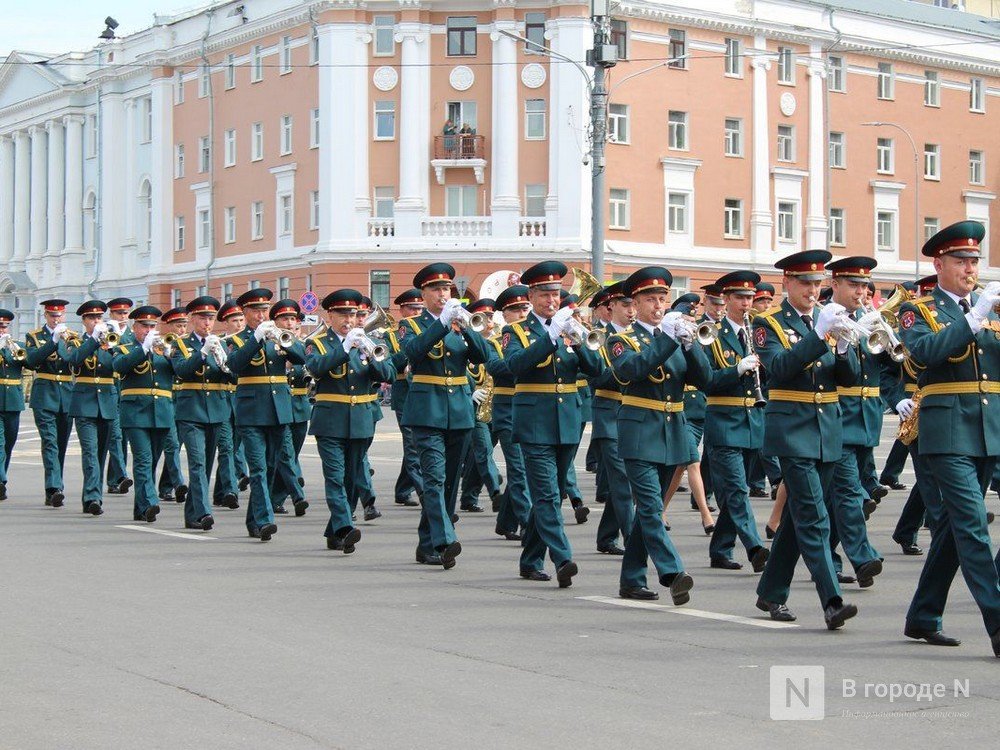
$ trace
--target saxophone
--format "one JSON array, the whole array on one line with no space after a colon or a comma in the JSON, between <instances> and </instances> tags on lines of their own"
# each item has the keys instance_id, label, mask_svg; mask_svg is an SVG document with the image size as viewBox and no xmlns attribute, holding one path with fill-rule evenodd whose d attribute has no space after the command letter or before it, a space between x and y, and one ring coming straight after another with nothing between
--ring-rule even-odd
<instances>
[{"instance_id":1,"label":"saxophone","mask_svg":"<svg viewBox=\"0 0 1000 750\"><path fill-rule=\"evenodd\" d=\"M494 391L494 382L492 377L486 372L485 378L482 384L487 393L486 398L478 405L476 413L476 420L485 423L490 423L492 420L492 414Z\"/></svg>"},{"instance_id":2,"label":"saxophone","mask_svg":"<svg viewBox=\"0 0 1000 750\"><path fill-rule=\"evenodd\" d=\"M918 436L919 426L919 416L920 404L922 396L919 390L913 396L914 409L909 419L901 420L896 439L905 445L911 445Z\"/></svg>"}]
</instances>

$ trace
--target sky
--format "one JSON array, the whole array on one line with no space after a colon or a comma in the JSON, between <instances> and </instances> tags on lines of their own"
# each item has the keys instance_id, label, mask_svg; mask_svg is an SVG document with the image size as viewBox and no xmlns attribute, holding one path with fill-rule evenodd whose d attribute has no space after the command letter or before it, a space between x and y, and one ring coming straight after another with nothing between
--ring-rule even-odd
<instances>
[{"instance_id":1,"label":"sky","mask_svg":"<svg viewBox=\"0 0 1000 750\"><path fill-rule=\"evenodd\" d=\"M186 9L207 5L209 0L2 0L3 19L0 23L0 59L5 58L12 49L44 53L57 53L88 50L98 43L98 36L104 29L104 19L110 15L121 24L115 32L121 37L152 25L154 12L167 15Z\"/></svg>"}]
</instances>

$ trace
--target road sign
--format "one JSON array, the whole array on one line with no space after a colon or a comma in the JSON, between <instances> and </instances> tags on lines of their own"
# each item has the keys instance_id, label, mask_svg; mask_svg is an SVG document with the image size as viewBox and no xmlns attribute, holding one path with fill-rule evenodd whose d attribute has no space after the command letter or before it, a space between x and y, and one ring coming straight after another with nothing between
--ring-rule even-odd
<instances>
[{"instance_id":1,"label":"road sign","mask_svg":"<svg viewBox=\"0 0 1000 750\"><path fill-rule=\"evenodd\" d=\"M299 303L302 312L307 314L312 313L318 308L319 304L318 296L313 291L306 291L300 296Z\"/></svg>"}]
</instances>

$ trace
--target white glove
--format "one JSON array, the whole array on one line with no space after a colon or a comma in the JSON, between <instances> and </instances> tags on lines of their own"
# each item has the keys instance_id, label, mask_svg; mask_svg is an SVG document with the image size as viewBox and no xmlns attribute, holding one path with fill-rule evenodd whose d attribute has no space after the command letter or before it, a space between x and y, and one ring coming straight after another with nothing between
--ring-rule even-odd
<instances>
[{"instance_id":1,"label":"white glove","mask_svg":"<svg viewBox=\"0 0 1000 750\"><path fill-rule=\"evenodd\" d=\"M366 335L363 328L352 328L345 337L343 343L344 350L349 353L352 348L356 347L362 338Z\"/></svg>"},{"instance_id":2,"label":"white glove","mask_svg":"<svg viewBox=\"0 0 1000 750\"><path fill-rule=\"evenodd\" d=\"M741 376L756 369L759 365L759 357L755 354L750 354L742 359L737 366L737 373Z\"/></svg>"},{"instance_id":3,"label":"white glove","mask_svg":"<svg viewBox=\"0 0 1000 750\"><path fill-rule=\"evenodd\" d=\"M64 323L59 323L54 327L53 332L53 337L55 338L61 336L67 329L67 325Z\"/></svg>"},{"instance_id":4,"label":"white glove","mask_svg":"<svg viewBox=\"0 0 1000 750\"><path fill-rule=\"evenodd\" d=\"M472 396L472 400L474 404L478 406L484 402L488 395L486 389L478 388L473 391Z\"/></svg>"},{"instance_id":5,"label":"white glove","mask_svg":"<svg viewBox=\"0 0 1000 750\"><path fill-rule=\"evenodd\" d=\"M155 331L149 331L142 342L142 348L145 353L149 354L156 342L158 335Z\"/></svg>"},{"instance_id":6,"label":"white glove","mask_svg":"<svg viewBox=\"0 0 1000 750\"><path fill-rule=\"evenodd\" d=\"M116 334L121 335L125 326L124 322L120 322L115 320L109 320L104 323L110 328L108 329L113 330Z\"/></svg>"},{"instance_id":7,"label":"white glove","mask_svg":"<svg viewBox=\"0 0 1000 750\"><path fill-rule=\"evenodd\" d=\"M910 418L914 412L915 406L914 401L909 398L905 398L898 403L895 408L901 419L905 420Z\"/></svg>"},{"instance_id":8,"label":"white glove","mask_svg":"<svg viewBox=\"0 0 1000 750\"><path fill-rule=\"evenodd\" d=\"M815 321L814 329L820 338L824 338L829 334L837 320L837 318L846 313L846 307L837 303L831 302L824 306Z\"/></svg>"},{"instance_id":9,"label":"white glove","mask_svg":"<svg viewBox=\"0 0 1000 750\"><path fill-rule=\"evenodd\" d=\"M276 330L276 326L273 321L264 321L255 329L254 334L255 339L259 342L264 342L270 331Z\"/></svg>"},{"instance_id":10,"label":"white glove","mask_svg":"<svg viewBox=\"0 0 1000 750\"><path fill-rule=\"evenodd\" d=\"M660 330L665 334L674 340L678 340L678 328L683 326L681 313L677 311L672 311L665 314L659 326Z\"/></svg>"},{"instance_id":11,"label":"white glove","mask_svg":"<svg viewBox=\"0 0 1000 750\"><path fill-rule=\"evenodd\" d=\"M9 345L9 342L11 338L11 334L7 333L0 335L0 348L4 347Z\"/></svg>"},{"instance_id":12,"label":"white glove","mask_svg":"<svg viewBox=\"0 0 1000 750\"><path fill-rule=\"evenodd\" d=\"M442 324L446 327L450 326L457 314L457 310L461 308L461 301L457 299L448 299L445 303L441 313L439 317Z\"/></svg>"},{"instance_id":13,"label":"white glove","mask_svg":"<svg viewBox=\"0 0 1000 750\"><path fill-rule=\"evenodd\" d=\"M995 305L1000 302L1000 282L994 281L987 284L981 292L979 297L969 313L965 316L974 334L978 332L982 327L982 323L992 310Z\"/></svg>"},{"instance_id":14,"label":"white glove","mask_svg":"<svg viewBox=\"0 0 1000 750\"><path fill-rule=\"evenodd\" d=\"M559 310L554 314L549 325L547 327L547 331L551 340L557 344L564 332L568 322L573 316L574 310L567 307Z\"/></svg>"},{"instance_id":15,"label":"white glove","mask_svg":"<svg viewBox=\"0 0 1000 750\"><path fill-rule=\"evenodd\" d=\"M107 333L109 329L108 323L104 322L98 322L95 326L91 334L94 339L99 339L101 335Z\"/></svg>"},{"instance_id":16,"label":"white glove","mask_svg":"<svg viewBox=\"0 0 1000 750\"><path fill-rule=\"evenodd\" d=\"M204 347L214 348L222 344L222 340L218 335L214 334L209 334L205 336L204 343Z\"/></svg>"}]
</instances>

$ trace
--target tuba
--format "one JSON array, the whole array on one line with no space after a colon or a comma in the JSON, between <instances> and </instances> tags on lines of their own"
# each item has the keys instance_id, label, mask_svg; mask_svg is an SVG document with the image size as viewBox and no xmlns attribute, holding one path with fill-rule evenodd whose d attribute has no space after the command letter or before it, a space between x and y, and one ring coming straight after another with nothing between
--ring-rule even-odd
<instances>
[{"instance_id":1,"label":"tuba","mask_svg":"<svg viewBox=\"0 0 1000 750\"><path fill-rule=\"evenodd\" d=\"M602 287L602 283L595 276L580 268L573 268L572 271L574 278L569 293L578 296L577 306L583 307Z\"/></svg>"},{"instance_id":2,"label":"tuba","mask_svg":"<svg viewBox=\"0 0 1000 750\"><path fill-rule=\"evenodd\" d=\"M898 314L902 304L909 300L909 294L900 284L888 299L878 308L878 312L889 327L894 329L898 329Z\"/></svg>"},{"instance_id":3,"label":"tuba","mask_svg":"<svg viewBox=\"0 0 1000 750\"><path fill-rule=\"evenodd\" d=\"M376 334L386 330L390 330L396 328L396 323L393 317L379 305L375 303L374 308L365 318L362 323L362 327L367 334Z\"/></svg>"}]
</instances>

